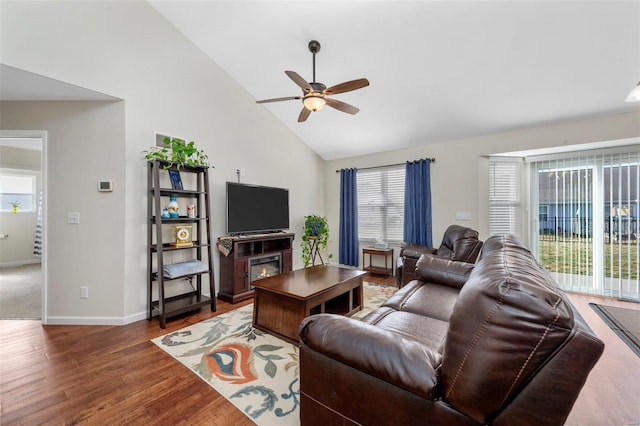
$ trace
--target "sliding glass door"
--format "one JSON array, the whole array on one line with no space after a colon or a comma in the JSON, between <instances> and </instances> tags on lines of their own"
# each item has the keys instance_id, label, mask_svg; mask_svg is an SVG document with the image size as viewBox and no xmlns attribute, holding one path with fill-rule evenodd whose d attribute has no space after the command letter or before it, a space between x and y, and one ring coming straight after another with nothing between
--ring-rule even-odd
<instances>
[{"instance_id":1,"label":"sliding glass door","mask_svg":"<svg viewBox=\"0 0 640 426\"><path fill-rule=\"evenodd\" d=\"M639 300L640 230L638 220L640 209L640 151L620 153L587 155L579 157L552 159L540 159L531 161L531 210L532 248L542 265L550 271L558 283L566 290L605 295L626 299Z\"/></svg>"}]
</instances>

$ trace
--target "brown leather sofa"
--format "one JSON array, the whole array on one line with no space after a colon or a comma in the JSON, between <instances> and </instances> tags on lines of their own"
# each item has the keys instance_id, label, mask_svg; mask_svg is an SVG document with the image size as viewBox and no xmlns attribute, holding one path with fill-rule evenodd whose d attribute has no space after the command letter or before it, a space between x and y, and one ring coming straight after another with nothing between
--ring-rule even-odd
<instances>
[{"instance_id":1,"label":"brown leather sofa","mask_svg":"<svg viewBox=\"0 0 640 426\"><path fill-rule=\"evenodd\" d=\"M446 230L439 248L402 243L399 256L396 262L396 277L399 288L411 281L417 279L415 272L416 264L421 255L426 254L432 254L447 259L471 263L475 263L478 257L483 243L478 238L478 232L470 228L457 225L451 225Z\"/></svg>"},{"instance_id":2,"label":"brown leather sofa","mask_svg":"<svg viewBox=\"0 0 640 426\"><path fill-rule=\"evenodd\" d=\"M444 259L428 254L421 257L417 269L418 279L407 284L379 308L361 320L324 313L306 318L300 325L300 416L302 425L488 425L562 425L568 415L590 371L601 355L605 345L593 333L549 275L514 236L500 235L486 240L478 265Z\"/></svg>"}]
</instances>

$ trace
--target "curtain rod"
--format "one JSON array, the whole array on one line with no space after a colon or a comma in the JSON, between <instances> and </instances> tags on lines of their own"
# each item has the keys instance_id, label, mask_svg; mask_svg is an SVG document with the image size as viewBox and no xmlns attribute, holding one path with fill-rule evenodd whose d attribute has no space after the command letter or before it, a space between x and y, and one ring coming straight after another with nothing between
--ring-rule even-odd
<instances>
[{"instance_id":1,"label":"curtain rod","mask_svg":"<svg viewBox=\"0 0 640 426\"><path fill-rule=\"evenodd\" d=\"M357 170L362 170L375 169L382 168L399 166L404 165L407 163L411 163L420 160L416 160L412 161L408 161L404 163L400 163L392 164L377 166L366 167L358 168L356 167ZM425 158L425 160L429 160L432 164L433 163L437 160L434 158ZM340 173L341 170L336 170L336 173Z\"/></svg>"}]
</instances>

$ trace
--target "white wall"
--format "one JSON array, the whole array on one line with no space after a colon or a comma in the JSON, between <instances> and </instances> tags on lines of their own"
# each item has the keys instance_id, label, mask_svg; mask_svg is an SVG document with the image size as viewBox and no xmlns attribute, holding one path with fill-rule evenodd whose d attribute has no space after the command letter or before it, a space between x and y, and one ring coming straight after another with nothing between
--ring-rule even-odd
<instances>
[{"instance_id":1,"label":"white wall","mask_svg":"<svg viewBox=\"0 0 640 426\"><path fill-rule=\"evenodd\" d=\"M488 156L493 154L532 149L572 145L640 137L640 112L636 112L545 126L471 138L428 144L419 147L330 161L324 164L325 211L332 233L332 243L329 248L337 260L338 253L339 201L339 168L366 167L400 163L428 157L436 157L436 162L431 164L431 175L433 238L434 245L439 245L445 230L451 223L471 227L479 231L482 239L489 237L488 174ZM471 212L472 221L456 221L456 212Z\"/></svg>"},{"instance_id":2,"label":"white wall","mask_svg":"<svg viewBox=\"0 0 640 426\"><path fill-rule=\"evenodd\" d=\"M33 254L37 213L37 203L38 197L36 196L35 210L30 212L20 211L15 214L11 212L0 212L0 233L9 234L9 238L0 240L0 266L11 266L34 263L40 263L41 259ZM0 146L0 170L9 173L22 173L36 176L36 194L39 194L41 186L41 152L32 150Z\"/></svg>"},{"instance_id":3,"label":"white wall","mask_svg":"<svg viewBox=\"0 0 640 426\"><path fill-rule=\"evenodd\" d=\"M124 270L122 255L124 248L125 193L124 176L124 102L43 102L2 102L2 126L14 130L47 129L47 184L45 213L47 217L47 292L49 300L47 314L53 321L69 321L71 317L94 318L95 321L122 317ZM97 185L99 180L113 180L115 190L110 193L97 192ZM67 225L67 212L80 212L80 225ZM81 286L89 287L90 299L79 299Z\"/></svg>"},{"instance_id":4,"label":"white wall","mask_svg":"<svg viewBox=\"0 0 640 426\"><path fill-rule=\"evenodd\" d=\"M236 181L235 167L245 168L243 182L286 187L290 189L291 229L298 234L305 214L322 212L322 160L252 98L234 81L145 2L36 2L19 2L3 2L0 19L0 61L5 64L124 99L124 141L118 160L105 162L104 177L122 178L123 202L120 206L123 218L112 223L89 222L77 228L54 222L59 218L50 216L50 231L64 240L73 232L81 232L81 238L90 239L98 232L110 233L123 239L122 252L111 252L108 259L99 260L106 266L116 263L123 265L121 279L112 280L109 285L113 295L95 307L89 315L79 305L79 284L96 271L96 264L86 268L82 260L92 255L84 252L80 259L75 259L76 268L58 268L50 261L49 282L59 282L64 294L49 293L50 313L67 322L127 322L143 318L146 307L146 166L140 152L155 143L155 132L196 141L216 167L212 172L214 236L224 235L224 181ZM48 181L69 180L75 173L53 163L48 173ZM301 266L299 243L294 252L295 266ZM217 279L219 268L217 258L214 265ZM28 124L28 114L24 125L29 128L39 128ZM8 128L3 116L2 128Z\"/></svg>"}]
</instances>

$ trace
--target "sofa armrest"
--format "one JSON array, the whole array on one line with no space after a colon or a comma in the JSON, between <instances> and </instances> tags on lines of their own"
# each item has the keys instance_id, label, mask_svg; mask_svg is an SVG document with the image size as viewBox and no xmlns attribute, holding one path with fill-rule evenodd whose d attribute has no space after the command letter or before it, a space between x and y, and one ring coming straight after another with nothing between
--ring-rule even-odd
<instances>
[{"instance_id":1,"label":"sofa armrest","mask_svg":"<svg viewBox=\"0 0 640 426\"><path fill-rule=\"evenodd\" d=\"M457 288L461 288L465 284L474 268L475 264L459 261L450 260L429 254L426 254L421 256L416 265L416 274L417 278L423 281L441 284Z\"/></svg>"},{"instance_id":2,"label":"sofa armrest","mask_svg":"<svg viewBox=\"0 0 640 426\"><path fill-rule=\"evenodd\" d=\"M416 342L407 340L387 331L363 322L343 316L328 314L319 314L303 319L299 329L299 334L304 345L355 369L413 393L423 398L431 400L435 398L438 379L436 371L441 359L441 355Z\"/></svg>"},{"instance_id":3,"label":"sofa armrest","mask_svg":"<svg viewBox=\"0 0 640 426\"><path fill-rule=\"evenodd\" d=\"M428 253L429 254L433 254L437 253L437 249L432 247L427 247L418 245L408 244L403 244L400 251L400 256L402 257L415 259L415 260L419 259L421 255Z\"/></svg>"}]
</instances>

